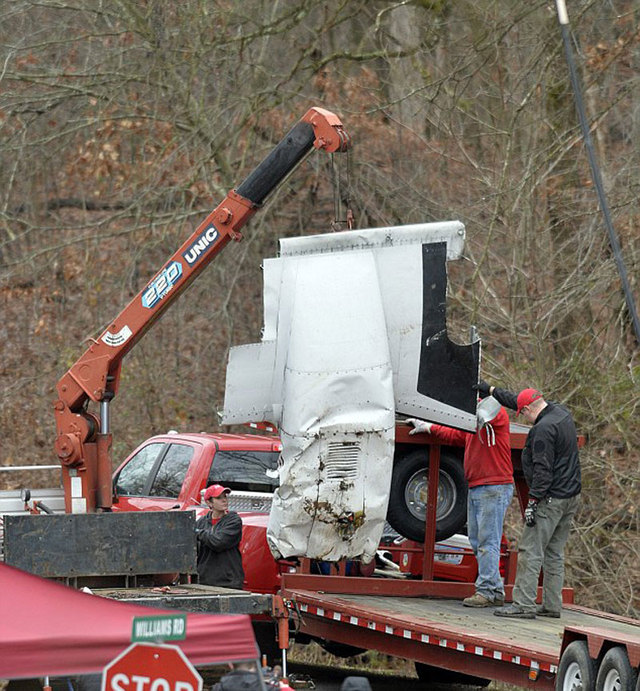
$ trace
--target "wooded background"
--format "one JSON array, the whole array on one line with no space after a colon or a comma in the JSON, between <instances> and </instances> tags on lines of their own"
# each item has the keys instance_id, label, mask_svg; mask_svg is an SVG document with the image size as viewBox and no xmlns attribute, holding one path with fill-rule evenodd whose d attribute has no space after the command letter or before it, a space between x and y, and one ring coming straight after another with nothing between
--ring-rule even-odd
<instances>
[{"instance_id":1,"label":"wooded background","mask_svg":"<svg viewBox=\"0 0 640 691\"><path fill-rule=\"evenodd\" d=\"M582 452L584 504L568 547L568 583L576 588L578 602L640 616L639 465L640 430L639 355L591 179L553 3L536 0L432 0L392 2L377 0L39 0L5 0L0 6L0 293L2 302L0 378L1 464L53 463L55 383L205 217L273 148L312 104L338 112L355 144L349 156L313 154L279 189L245 229L245 241L230 245L125 360L120 393L112 404L113 458L118 463L148 435L168 430L215 431L223 396L228 347L259 340L262 317L260 260L276 254L278 237L325 232L352 207L357 227L459 219L467 225L465 260L449 264L449 336L466 343L470 324L476 325L483 340L482 375L492 383L516 390L531 385L569 406L589 443ZM568 0L576 57L597 155L634 294L639 299L640 6L631 0Z\"/></svg>"}]
</instances>

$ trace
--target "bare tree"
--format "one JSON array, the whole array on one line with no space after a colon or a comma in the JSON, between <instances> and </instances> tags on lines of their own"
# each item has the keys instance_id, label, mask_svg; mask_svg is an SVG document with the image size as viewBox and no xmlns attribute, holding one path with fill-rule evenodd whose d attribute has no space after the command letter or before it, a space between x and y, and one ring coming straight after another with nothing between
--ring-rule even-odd
<instances>
[{"instance_id":1,"label":"bare tree","mask_svg":"<svg viewBox=\"0 0 640 691\"><path fill-rule=\"evenodd\" d=\"M467 228L466 260L450 269L449 329L461 340L469 323L476 324L484 341L483 375L507 387L533 385L569 405L590 441L583 451L585 505L570 560L571 579L583 595L622 611L637 613L640 582L632 567L640 555L637 512L640 438L637 346L630 337L622 295L591 186L555 18L550 5L542 0L461 0L457 3L368 0L184 0L114 0L74 2L11 0L0 5L0 287L3 308L0 419L3 428L2 463L52 461L53 419L50 408L56 381L82 352L83 344L117 314L216 203L256 165L310 105L323 105L341 114L355 142L348 166L311 156L277 192L247 228L244 242L230 246L131 354L124 365L122 388L114 407L114 457L119 460L148 434L169 428L217 430L216 407L221 404L228 346L257 340L261 322L261 257L275 254L277 237L330 230L350 205L358 227L460 218ZM629 0L606 4L586 0L571 18L589 113L613 213L636 292L640 249L638 229L638 87L639 38L636 6ZM619 575L616 589L605 577L611 569Z\"/></svg>"}]
</instances>

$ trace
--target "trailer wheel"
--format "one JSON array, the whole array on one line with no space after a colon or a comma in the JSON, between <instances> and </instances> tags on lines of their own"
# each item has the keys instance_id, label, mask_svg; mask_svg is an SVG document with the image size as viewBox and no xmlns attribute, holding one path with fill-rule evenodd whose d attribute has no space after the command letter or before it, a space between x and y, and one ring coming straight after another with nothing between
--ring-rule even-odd
<instances>
[{"instance_id":1,"label":"trailer wheel","mask_svg":"<svg viewBox=\"0 0 640 691\"><path fill-rule=\"evenodd\" d=\"M481 687L486 687L490 684L490 680L428 665L423 663L415 662L415 668L419 679L426 684L433 685L461 685Z\"/></svg>"},{"instance_id":2,"label":"trailer wheel","mask_svg":"<svg viewBox=\"0 0 640 691\"><path fill-rule=\"evenodd\" d=\"M635 691L637 678L637 674L630 664L626 650L621 646L616 646L607 651L602 660L597 676L595 687L597 691Z\"/></svg>"},{"instance_id":3,"label":"trailer wheel","mask_svg":"<svg viewBox=\"0 0 640 691\"><path fill-rule=\"evenodd\" d=\"M574 641L568 645L563 653L559 664L555 687L557 691L588 691L594 688L596 674L593 660L590 658L587 645L584 641Z\"/></svg>"},{"instance_id":4,"label":"trailer wheel","mask_svg":"<svg viewBox=\"0 0 640 691\"><path fill-rule=\"evenodd\" d=\"M419 542L424 542L425 530L426 506L428 487L428 457L423 450L416 450L395 459L392 477L387 519L392 528L406 538ZM441 451L436 516L436 541L443 540L462 530L466 522L467 498L467 486L461 461L455 455Z\"/></svg>"}]
</instances>

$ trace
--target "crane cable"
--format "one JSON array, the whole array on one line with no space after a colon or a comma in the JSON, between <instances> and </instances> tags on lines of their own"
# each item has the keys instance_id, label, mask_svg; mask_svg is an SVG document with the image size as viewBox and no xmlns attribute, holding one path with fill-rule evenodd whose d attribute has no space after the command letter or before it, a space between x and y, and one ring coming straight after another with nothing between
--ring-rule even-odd
<instances>
[{"instance_id":1,"label":"crane cable","mask_svg":"<svg viewBox=\"0 0 640 691\"><path fill-rule=\"evenodd\" d=\"M632 320L637 343L640 344L640 322L628 278L619 240L613 225L598 165L596 159L588 122L586 116L579 82L571 48L569 29L569 20L565 0L556 0L556 5L571 82L573 88L576 107L578 114L589 161L593 182L596 189L610 243L622 284L628 310Z\"/></svg>"},{"instance_id":2,"label":"crane cable","mask_svg":"<svg viewBox=\"0 0 640 691\"><path fill-rule=\"evenodd\" d=\"M332 231L346 230L352 230L354 226L354 214L351 205L351 167L350 148L346 152L346 182L344 194L341 186L340 173L335 164L334 156L331 154L331 166L333 195L334 211L334 220L331 224ZM342 204L346 204L345 217L342 219Z\"/></svg>"}]
</instances>

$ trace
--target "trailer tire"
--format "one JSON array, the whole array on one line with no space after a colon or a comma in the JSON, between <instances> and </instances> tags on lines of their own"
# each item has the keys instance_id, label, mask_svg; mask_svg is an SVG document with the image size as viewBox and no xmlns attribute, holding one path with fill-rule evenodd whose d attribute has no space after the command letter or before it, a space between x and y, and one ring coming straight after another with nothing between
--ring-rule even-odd
<instances>
[{"instance_id":1,"label":"trailer tire","mask_svg":"<svg viewBox=\"0 0 640 691\"><path fill-rule=\"evenodd\" d=\"M396 457L393 469L387 519L392 528L404 537L417 542L424 542L425 534L426 498L428 487L428 457L423 449L412 451L403 456ZM437 505L436 512L436 541L444 540L461 531L466 523L467 505L467 487L462 462L454 455L446 451L442 451L440 461Z\"/></svg>"},{"instance_id":2,"label":"trailer tire","mask_svg":"<svg viewBox=\"0 0 640 691\"><path fill-rule=\"evenodd\" d=\"M594 662L589 655L587 644L583 641L574 641L567 646L562 655L559 664L555 687L556 691L576 691L593 689L595 685L596 671Z\"/></svg>"},{"instance_id":3,"label":"trailer tire","mask_svg":"<svg viewBox=\"0 0 640 691\"><path fill-rule=\"evenodd\" d=\"M617 646L608 650L603 658L598 671L595 687L596 691L635 691L637 679L637 672L631 667L626 650L621 646Z\"/></svg>"},{"instance_id":4,"label":"trailer tire","mask_svg":"<svg viewBox=\"0 0 640 691\"><path fill-rule=\"evenodd\" d=\"M442 685L461 685L481 687L487 687L491 680L482 678L432 666L424 663L415 662L415 668L419 679L426 684L433 685L441 684Z\"/></svg>"}]
</instances>

